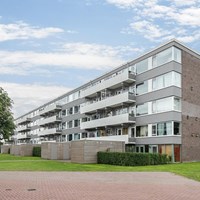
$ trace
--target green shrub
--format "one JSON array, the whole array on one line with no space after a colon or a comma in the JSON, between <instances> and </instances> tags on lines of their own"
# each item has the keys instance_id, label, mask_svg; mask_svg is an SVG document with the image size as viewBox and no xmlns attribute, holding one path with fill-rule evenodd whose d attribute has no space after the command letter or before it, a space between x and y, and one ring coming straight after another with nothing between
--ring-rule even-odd
<instances>
[{"instance_id":1,"label":"green shrub","mask_svg":"<svg viewBox=\"0 0 200 200\"><path fill-rule=\"evenodd\" d=\"M41 147L33 147L33 156L37 157L41 157Z\"/></svg>"},{"instance_id":2,"label":"green shrub","mask_svg":"<svg viewBox=\"0 0 200 200\"><path fill-rule=\"evenodd\" d=\"M117 152L98 152L97 155L97 159L99 164L107 164L125 166L136 166L153 165L166 164L170 162L170 160L167 155L163 154L142 153L133 153L127 152L123 153Z\"/></svg>"}]
</instances>

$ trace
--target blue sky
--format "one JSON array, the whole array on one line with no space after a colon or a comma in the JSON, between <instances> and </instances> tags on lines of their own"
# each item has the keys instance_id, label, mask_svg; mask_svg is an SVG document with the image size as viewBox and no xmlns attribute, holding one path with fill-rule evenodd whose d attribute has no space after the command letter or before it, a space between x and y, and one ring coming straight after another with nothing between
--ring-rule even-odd
<instances>
[{"instance_id":1,"label":"blue sky","mask_svg":"<svg viewBox=\"0 0 200 200\"><path fill-rule=\"evenodd\" d=\"M88 81L96 77L109 70L133 59L147 51L173 38L177 39L196 51L200 52L200 22L199 18L200 8L200 0L101 0L1 0L0 13L0 86L6 90L14 101L13 111L16 117Z\"/></svg>"}]
</instances>

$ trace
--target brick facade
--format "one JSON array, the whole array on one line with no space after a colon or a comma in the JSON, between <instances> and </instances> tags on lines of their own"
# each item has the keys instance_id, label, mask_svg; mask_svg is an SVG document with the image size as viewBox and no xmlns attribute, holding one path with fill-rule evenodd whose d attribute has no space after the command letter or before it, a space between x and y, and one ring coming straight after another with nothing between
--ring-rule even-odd
<instances>
[{"instance_id":1,"label":"brick facade","mask_svg":"<svg viewBox=\"0 0 200 200\"><path fill-rule=\"evenodd\" d=\"M200 59L184 51L182 51L182 161L195 161L200 160Z\"/></svg>"}]
</instances>

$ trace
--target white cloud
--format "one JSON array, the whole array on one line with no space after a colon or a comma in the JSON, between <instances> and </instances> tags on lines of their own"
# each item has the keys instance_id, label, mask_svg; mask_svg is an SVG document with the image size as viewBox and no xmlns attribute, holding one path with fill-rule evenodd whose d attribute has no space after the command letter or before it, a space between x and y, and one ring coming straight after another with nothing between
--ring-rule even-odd
<instances>
[{"instance_id":1,"label":"white cloud","mask_svg":"<svg viewBox=\"0 0 200 200\"><path fill-rule=\"evenodd\" d=\"M186 6L191 6L197 4L195 3L199 3L199 0L170 0L172 4L175 4L177 6L181 6L179 7Z\"/></svg>"},{"instance_id":2,"label":"white cloud","mask_svg":"<svg viewBox=\"0 0 200 200\"><path fill-rule=\"evenodd\" d=\"M189 26L198 27L200 26L199 13L200 15L200 8L194 7L189 7L191 8L182 9L178 12L169 14L169 18L170 17L174 20L181 25L185 25Z\"/></svg>"},{"instance_id":3,"label":"white cloud","mask_svg":"<svg viewBox=\"0 0 200 200\"><path fill-rule=\"evenodd\" d=\"M164 19L168 17L166 16L174 15L172 14L176 13L176 9L175 8L163 5L153 4L147 3L143 4L145 5L143 9L142 9L140 14L144 16L149 19L160 18L158 19L163 18L164 18Z\"/></svg>"},{"instance_id":4,"label":"white cloud","mask_svg":"<svg viewBox=\"0 0 200 200\"><path fill-rule=\"evenodd\" d=\"M142 5L140 4L144 2L144 0L106 0L108 3L113 4L118 7L123 8L132 8L136 6L137 5Z\"/></svg>"},{"instance_id":5,"label":"white cloud","mask_svg":"<svg viewBox=\"0 0 200 200\"><path fill-rule=\"evenodd\" d=\"M119 46L115 47L104 45L95 44L79 43L68 43L64 44L62 50L55 52L48 52L44 53L29 51L0 51L0 74L19 74L24 75L32 73L35 73L39 70L41 74L43 68L50 71L52 67L65 69L70 68L91 69L102 70L107 70L114 67L121 65L124 61L122 58L127 52L132 54L137 53L142 51L138 48L135 48L131 46ZM44 71L45 76L47 71Z\"/></svg>"},{"instance_id":6,"label":"white cloud","mask_svg":"<svg viewBox=\"0 0 200 200\"><path fill-rule=\"evenodd\" d=\"M133 22L130 23L128 28L123 28L122 33L133 34L139 32L145 38L149 40L158 42L175 37L185 42L193 42L199 40L199 34L198 32L200 25L199 15L200 11L200 0L169 0L165 1L157 0L148 1L144 0L105 0L106 2L114 5L122 9L126 9L134 11L134 15ZM181 29L183 32L176 33L177 28Z\"/></svg>"},{"instance_id":7,"label":"white cloud","mask_svg":"<svg viewBox=\"0 0 200 200\"><path fill-rule=\"evenodd\" d=\"M19 39L27 39L34 38L38 39L45 38L51 35L58 33L64 32L64 30L60 28L50 27L42 28L30 25L21 21L19 22L18 22L10 24L0 24L0 41L14 40Z\"/></svg>"},{"instance_id":8,"label":"white cloud","mask_svg":"<svg viewBox=\"0 0 200 200\"><path fill-rule=\"evenodd\" d=\"M0 86L4 88L8 93L10 97L14 102L13 108L14 116L17 117L40 106L45 103L67 92L72 89L61 86L47 85L46 86L37 84L24 84L12 83L0 82Z\"/></svg>"},{"instance_id":9,"label":"white cloud","mask_svg":"<svg viewBox=\"0 0 200 200\"><path fill-rule=\"evenodd\" d=\"M98 44L92 43L91 44L79 42L80 43L68 43L63 45L63 50L68 53L70 54L87 55L106 57L116 57L120 58L124 56L123 55L129 52L134 53L143 51L141 50L143 49L132 47L134 46L114 46L116 47L111 46Z\"/></svg>"},{"instance_id":10,"label":"white cloud","mask_svg":"<svg viewBox=\"0 0 200 200\"><path fill-rule=\"evenodd\" d=\"M63 49L66 53L70 54L81 55L90 55L97 56L95 55L102 56L107 56L112 57L117 55L118 53L118 51L114 48L111 46L105 45L101 45L92 43L90 44L80 42L78 43L68 43L63 45Z\"/></svg>"},{"instance_id":11,"label":"white cloud","mask_svg":"<svg viewBox=\"0 0 200 200\"><path fill-rule=\"evenodd\" d=\"M139 32L144 35L145 38L152 40L157 40L162 37L169 35L170 32L166 30L161 29L158 25L155 25L147 21L143 20L144 21L138 21L130 24L130 27L134 30Z\"/></svg>"},{"instance_id":12,"label":"white cloud","mask_svg":"<svg viewBox=\"0 0 200 200\"><path fill-rule=\"evenodd\" d=\"M190 43L195 41L200 40L200 31L194 31L192 35L189 33L186 34L182 36L178 36L177 38L178 40L186 43Z\"/></svg>"}]
</instances>

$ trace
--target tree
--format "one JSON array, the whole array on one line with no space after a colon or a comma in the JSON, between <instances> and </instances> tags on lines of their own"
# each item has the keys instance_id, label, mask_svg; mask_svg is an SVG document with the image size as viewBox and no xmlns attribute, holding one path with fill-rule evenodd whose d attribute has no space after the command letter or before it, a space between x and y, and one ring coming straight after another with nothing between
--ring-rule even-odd
<instances>
[{"instance_id":1,"label":"tree","mask_svg":"<svg viewBox=\"0 0 200 200\"><path fill-rule=\"evenodd\" d=\"M9 135L10 137L14 132L15 126L14 122L13 113L11 111L12 106L13 102L9 97L7 93L4 89L0 87L0 139L9 139Z\"/></svg>"}]
</instances>

